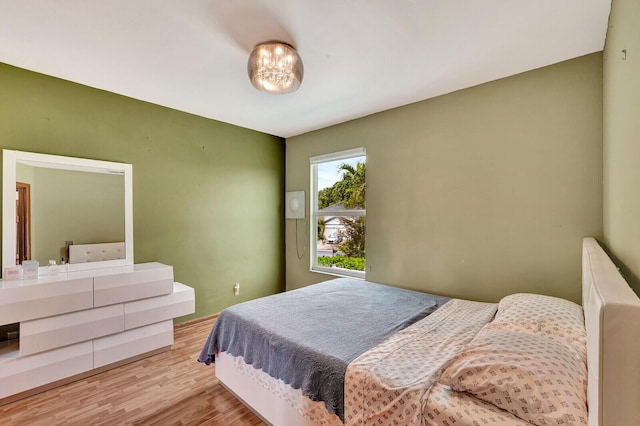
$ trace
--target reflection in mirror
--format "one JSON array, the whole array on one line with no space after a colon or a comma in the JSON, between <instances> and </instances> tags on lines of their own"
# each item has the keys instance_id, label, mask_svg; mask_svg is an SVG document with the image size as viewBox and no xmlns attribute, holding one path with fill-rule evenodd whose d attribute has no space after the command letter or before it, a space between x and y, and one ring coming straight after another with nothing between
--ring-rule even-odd
<instances>
[{"instance_id":1,"label":"reflection in mirror","mask_svg":"<svg viewBox=\"0 0 640 426\"><path fill-rule=\"evenodd\" d=\"M41 265L47 265L50 259L65 263L69 261L68 244L90 244L112 242L121 242L125 241L124 174L94 173L32 166L18 162L16 169L17 184L28 184L30 188L30 208L25 209L25 220L18 222L24 224L26 232L17 231L19 235L24 235L25 247L30 248L31 260L38 260ZM29 250L22 250L26 257ZM30 233L26 228L30 222Z\"/></svg>"},{"instance_id":2,"label":"reflection in mirror","mask_svg":"<svg viewBox=\"0 0 640 426\"><path fill-rule=\"evenodd\" d=\"M132 167L127 164L23 152L3 149L3 268L17 264L26 259L37 260L42 268L52 261L69 263L69 245L73 243L76 253L80 247L86 255L94 248L117 247L117 257L84 256L79 262L92 262L67 265L69 271L133 264L132 195ZM18 218L17 224L10 218Z\"/></svg>"}]
</instances>

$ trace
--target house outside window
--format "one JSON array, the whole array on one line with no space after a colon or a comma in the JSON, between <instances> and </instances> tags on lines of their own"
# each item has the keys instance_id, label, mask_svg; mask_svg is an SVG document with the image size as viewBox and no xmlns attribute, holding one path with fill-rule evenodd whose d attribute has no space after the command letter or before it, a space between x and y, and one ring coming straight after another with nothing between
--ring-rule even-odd
<instances>
[{"instance_id":1,"label":"house outside window","mask_svg":"<svg viewBox=\"0 0 640 426\"><path fill-rule=\"evenodd\" d=\"M365 278L366 187L365 182L366 156L365 147L318 156L311 158L312 205L311 236L311 270L335 275Z\"/></svg>"}]
</instances>

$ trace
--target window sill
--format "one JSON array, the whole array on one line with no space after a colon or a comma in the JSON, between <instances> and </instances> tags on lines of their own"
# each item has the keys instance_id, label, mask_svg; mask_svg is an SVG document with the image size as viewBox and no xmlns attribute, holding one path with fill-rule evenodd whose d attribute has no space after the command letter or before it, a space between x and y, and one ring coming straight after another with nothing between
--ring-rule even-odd
<instances>
[{"instance_id":1,"label":"window sill","mask_svg":"<svg viewBox=\"0 0 640 426\"><path fill-rule=\"evenodd\" d=\"M334 276L339 277L348 278L352 278L364 280L366 279L365 272L363 271L356 271L342 268L334 267L313 266L310 270L310 272L320 273Z\"/></svg>"}]
</instances>

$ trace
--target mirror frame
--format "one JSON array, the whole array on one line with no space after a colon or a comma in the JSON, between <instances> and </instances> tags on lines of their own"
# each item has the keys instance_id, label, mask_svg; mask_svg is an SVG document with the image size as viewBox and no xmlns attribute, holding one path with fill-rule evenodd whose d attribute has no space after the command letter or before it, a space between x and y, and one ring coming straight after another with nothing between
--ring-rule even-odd
<instances>
[{"instance_id":1,"label":"mirror frame","mask_svg":"<svg viewBox=\"0 0 640 426\"><path fill-rule=\"evenodd\" d=\"M16 251L16 228L15 223L16 207L16 163L22 163L33 166L79 171L117 174L124 175L125 238L125 259L72 264L67 264L67 272L131 265L134 265L133 236L133 208L132 165L130 164L61 156L3 149L3 173L2 240L2 276L6 267L15 267ZM41 265L40 276L42 274L47 265Z\"/></svg>"}]
</instances>

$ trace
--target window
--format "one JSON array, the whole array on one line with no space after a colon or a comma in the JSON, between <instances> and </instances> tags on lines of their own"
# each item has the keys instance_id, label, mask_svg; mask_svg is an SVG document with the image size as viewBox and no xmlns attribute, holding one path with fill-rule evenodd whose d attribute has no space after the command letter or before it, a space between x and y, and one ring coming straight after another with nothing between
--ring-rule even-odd
<instances>
[{"instance_id":1,"label":"window","mask_svg":"<svg viewBox=\"0 0 640 426\"><path fill-rule=\"evenodd\" d=\"M364 147L310 158L313 196L311 222L311 270L315 271L361 278L365 278L365 221L366 213L365 188L366 151Z\"/></svg>"}]
</instances>

